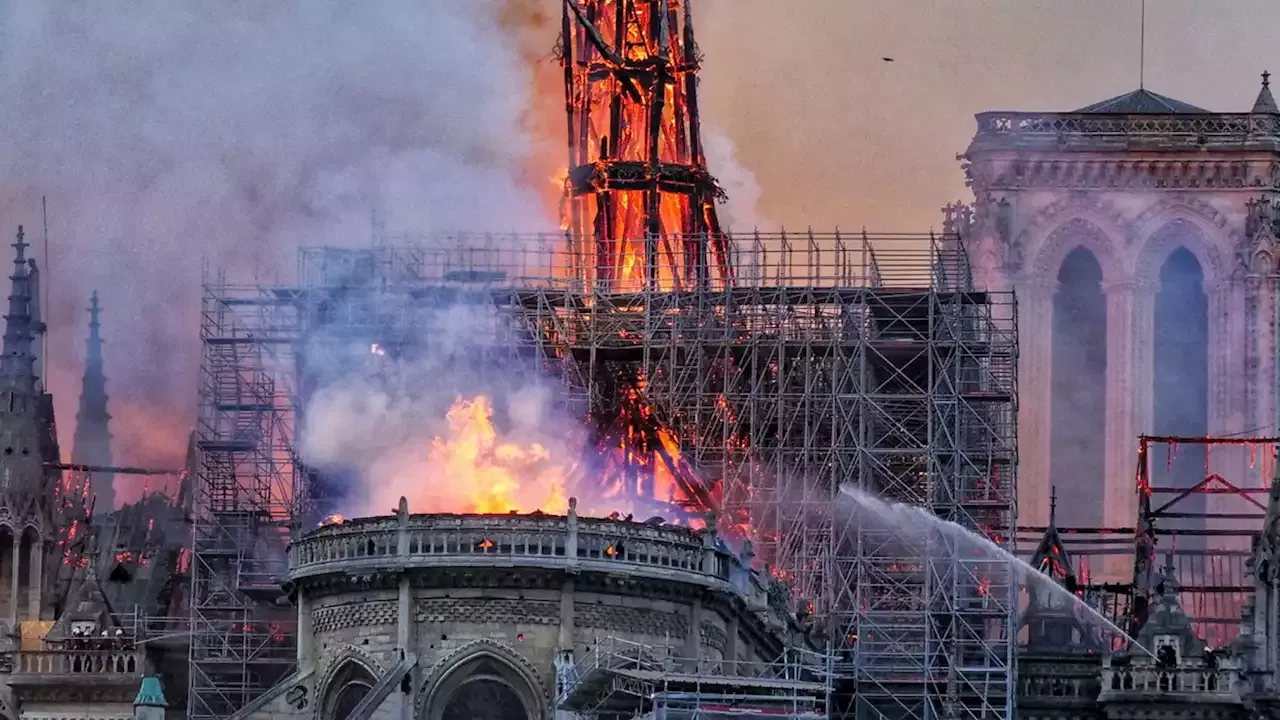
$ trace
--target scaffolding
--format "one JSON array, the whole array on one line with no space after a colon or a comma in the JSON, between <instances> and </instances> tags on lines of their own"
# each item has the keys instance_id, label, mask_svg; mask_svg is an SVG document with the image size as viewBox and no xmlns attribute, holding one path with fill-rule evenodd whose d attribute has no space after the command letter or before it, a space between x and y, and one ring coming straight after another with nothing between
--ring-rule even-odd
<instances>
[{"instance_id":1,"label":"scaffolding","mask_svg":"<svg viewBox=\"0 0 1280 720\"><path fill-rule=\"evenodd\" d=\"M280 607L281 583L287 569L286 547L305 494L296 493L296 465L293 460L293 404L291 360L297 342L297 306L289 292L262 288L229 286L220 279L206 285L202 305L201 335L203 355L199 384L196 436L196 476L192 526L188 718L203 720L226 719L289 672L294 661L294 620L286 607Z\"/></svg>"},{"instance_id":2,"label":"scaffolding","mask_svg":"<svg viewBox=\"0 0 1280 720\"><path fill-rule=\"evenodd\" d=\"M1063 548L1075 564L1080 597L1108 620L1135 637L1145 622L1149 606L1158 599L1166 561L1171 557L1182 607L1192 621L1197 635L1211 647L1228 647L1240 633L1245 606L1255 590L1250 567L1254 555L1253 538L1265 521L1270 485L1276 473L1275 456L1280 437L1139 436L1135 486L1137 505L1134 527L1092 527L1058 528ZM1047 527L1023 526L1018 528L1018 553L1030 558ZM1116 649L1121 649L1123 639L1118 637Z\"/></svg>"},{"instance_id":3,"label":"scaffolding","mask_svg":"<svg viewBox=\"0 0 1280 720\"><path fill-rule=\"evenodd\" d=\"M1275 453L1280 437L1176 437L1140 436L1137 467L1138 523L1134 560L1134 603L1130 627L1136 631L1145 622L1147 610L1158 598L1157 584L1167 555L1171 557L1180 592L1180 600L1199 637L1213 647L1228 647L1240 632L1245 602L1255 591L1249 568L1253 555L1253 538L1264 525L1272 479L1275 473Z\"/></svg>"},{"instance_id":4,"label":"scaffolding","mask_svg":"<svg viewBox=\"0 0 1280 720\"><path fill-rule=\"evenodd\" d=\"M388 236L369 248L307 248L300 252L297 288L208 288L205 305L199 484L193 575L192 717L213 717L249 701L284 671L288 625L273 644L260 636L273 596L259 582L282 569L271 550L284 545L289 529L312 525L323 500L315 476L294 462L291 432L308 383L303 346L333 338L387 350L431 341L441 306L480 305L493 310L475 330L477 351L559 381L563 406L594 416L616 410L621 390L641 394L679 444L679 454L716 504L723 534L749 536L762 563L789 586L796 608L809 612L829 635L842 677L830 713L836 716L922 718L944 715L1011 718L1014 664L1012 636L1017 588L1002 560L942 533L868 527L851 521L840 489L847 485L918 506L1012 548L1015 493L1016 337L1012 294L975 292L955 236L806 233L718 237L731 254L733 276L706 276L696 288L651 281L620 292L614 271L572 274L573 250L587 241L562 236ZM707 242L665 236L658 247ZM641 474L653 468L635 464L622 472Z\"/></svg>"},{"instance_id":5,"label":"scaffolding","mask_svg":"<svg viewBox=\"0 0 1280 720\"><path fill-rule=\"evenodd\" d=\"M672 646L653 646L614 637L600 638L576 664L559 668L557 708L583 718L614 720L641 718L652 720L765 720L813 720L830 717L828 703L831 687L828 659L814 652L790 648L770 660L729 660L703 657L693 658L680 656Z\"/></svg>"}]
</instances>

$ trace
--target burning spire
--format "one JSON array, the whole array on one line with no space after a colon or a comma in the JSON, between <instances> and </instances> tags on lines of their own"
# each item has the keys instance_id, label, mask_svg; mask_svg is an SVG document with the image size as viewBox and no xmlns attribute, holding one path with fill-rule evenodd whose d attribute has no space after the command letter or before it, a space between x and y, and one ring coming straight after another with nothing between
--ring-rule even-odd
<instances>
[{"instance_id":1,"label":"burning spire","mask_svg":"<svg viewBox=\"0 0 1280 720\"><path fill-rule=\"evenodd\" d=\"M93 466L109 466L113 464L109 426L108 399L106 386L100 329L100 308L97 291L91 295L89 331L86 346L85 367L72 451L72 463ZM110 512L114 506L113 475L93 472L90 479L90 493L96 508L102 512Z\"/></svg>"},{"instance_id":2,"label":"burning spire","mask_svg":"<svg viewBox=\"0 0 1280 720\"><path fill-rule=\"evenodd\" d=\"M565 183L564 223L579 274L594 278L601 290L686 289L707 284L712 278L728 281L732 276L727 246L721 232L714 203L724 195L708 171L701 141L697 89L700 61L695 41L689 0L564 0L561 45L568 115L569 170Z\"/></svg>"}]
</instances>

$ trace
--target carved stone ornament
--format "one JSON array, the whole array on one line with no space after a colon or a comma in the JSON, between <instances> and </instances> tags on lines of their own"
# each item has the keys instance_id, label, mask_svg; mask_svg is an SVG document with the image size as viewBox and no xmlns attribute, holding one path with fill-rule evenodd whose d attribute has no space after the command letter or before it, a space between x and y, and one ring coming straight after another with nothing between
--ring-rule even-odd
<instances>
[{"instance_id":1,"label":"carved stone ornament","mask_svg":"<svg viewBox=\"0 0 1280 720\"><path fill-rule=\"evenodd\" d=\"M1094 228L1091 232L1104 241L1102 246L1089 248L1104 263L1103 253L1108 255L1114 261L1114 254L1107 237L1124 238L1133 235L1134 224L1127 220L1121 211L1105 199L1093 193L1070 193L1069 195L1047 205L1034 215L1011 244L1011 251L1016 247L1020 261L1009 268L1012 273L1023 269L1023 252L1038 238L1046 238L1037 249L1037 263L1031 272L1051 272L1056 276L1057 269L1056 265L1050 270L1045 267L1046 250L1050 250L1049 234L1057 232L1068 223L1081 219Z\"/></svg>"},{"instance_id":2,"label":"carved stone ornament","mask_svg":"<svg viewBox=\"0 0 1280 720\"><path fill-rule=\"evenodd\" d=\"M1128 157L1121 159L1080 159L1052 155L1018 160L1003 166L998 171L981 173L975 167L964 168L968 177L993 176L983 189L1026 189L1057 188L1087 190L1130 189L1173 190L1199 190L1257 188L1280 188L1280 178L1275 164L1249 160L1193 160L1167 159L1141 160ZM985 168L992 163L977 163Z\"/></svg>"},{"instance_id":3,"label":"carved stone ornament","mask_svg":"<svg viewBox=\"0 0 1280 720\"><path fill-rule=\"evenodd\" d=\"M1133 225L1137 231L1128 236L1130 242L1149 235L1173 219L1188 218L1198 221L1206 227L1215 228L1226 236L1242 237L1238 231L1233 232L1231 220L1211 204L1193 194L1179 192L1163 198L1148 207L1134 219Z\"/></svg>"},{"instance_id":4,"label":"carved stone ornament","mask_svg":"<svg viewBox=\"0 0 1280 720\"><path fill-rule=\"evenodd\" d=\"M305 709L308 703L308 689L305 685L299 684L289 689L286 694L285 699L286 703L291 707L298 710Z\"/></svg>"},{"instance_id":5,"label":"carved stone ornament","mask_svg":"<svg viewBox=\"0 0 1280 720\"><path fill-rule=\"evenodd\" d=\"M1235 255L1238 266L1250 275L1268 275L1273 273L1277 267L1276 260L1280 242L1277 237L1280 226L1280 206L1265 196L1248 201L1248 211L1245 236L1237 243Z\"/></svg>"}]
</instances>

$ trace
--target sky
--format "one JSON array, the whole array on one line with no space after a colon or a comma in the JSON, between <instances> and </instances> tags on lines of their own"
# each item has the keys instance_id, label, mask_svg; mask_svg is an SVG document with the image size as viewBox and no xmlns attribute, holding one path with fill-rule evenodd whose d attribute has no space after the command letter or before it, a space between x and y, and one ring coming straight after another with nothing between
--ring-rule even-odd
<instances>
[{"instance_id":1,"label":"sky","mask_svg":"<svg viewBox=\"0 0 1280 720\"><path fill-rule=\"evenodd\" d=\"M975 130L974 114L988 110L1067 111L1138 88L1141 0L702 0L698 39L706 57L702 88L705 117L735 141L739 162L755 173L761 192L757 215L788 228L862 228L883 232L921 232L940 225L938 208L952 199L969 199L955 155L964 151ZM1214 111L1248 112L1256 96L1264 69L1280 74L1280 55L1271 36L1280 24L1280 4L1270 0L1147 0L1145 85L1148 89Z\"/></svg>"},{"instance_id":2,"label":"sky","mask_svg":"<svg viewBox=\"0 0 1280 720\"><path fill-rule=\"evenodd\" d=\"M288 0L272 6L150 0L119 7L0 0L0 127L0 160L11 172L0 184L0 221L39 238L39 198L49 195L53 300L48 312L53 356L48 376L67 453L78 399L89 291L100 290L117 463L170 466L181 461L194 414L201 272L214 267L247 284L289 278L293 247L346 237L365 242L372 205L404 207L398 225L418 230L554 227L518 180L527 157L562 153L563 99L555 80L541 86L524 76L530 63L547 68L558 30L559 0L385 0L353 18L338 1ZM1068 110L1135 89L1139 74L1139 0L697 0L697 34L705 58L701 94L705 128L727 138L760 192L754 215L762 229L861 229L877 232L923 232L940 225L939 207L968 196L956 156L973 136L974 114L986 110ZM1280 25L1280 4L1272 0L1147 0L1147 88L1216 111L1248 111L1264 70L1280 71L1272 31ZM522 125L521 107L552 108L533 131ZM523 179L545 195L549 171Z\"/></svg>"}]
</instances>

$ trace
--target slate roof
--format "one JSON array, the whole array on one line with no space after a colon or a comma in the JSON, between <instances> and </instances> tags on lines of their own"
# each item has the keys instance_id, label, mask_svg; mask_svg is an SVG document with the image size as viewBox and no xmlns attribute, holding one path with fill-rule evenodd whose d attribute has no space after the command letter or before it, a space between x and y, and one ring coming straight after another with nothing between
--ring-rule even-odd
<instances>
[{"instance_id":1,"label":"slate roof","mask_svg":"<svg viewBox=\"0 0 1280 720\"><path fill-rule=\"evenodd\" d=\"M1204 114L1210 112L1196 106L1143 89L1139 89L1092 104L1074 112L1083 114Z\"/></svg>"}]
</instances>

